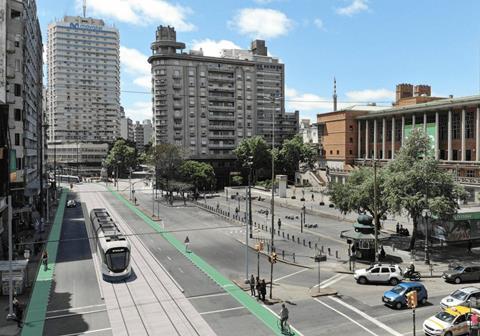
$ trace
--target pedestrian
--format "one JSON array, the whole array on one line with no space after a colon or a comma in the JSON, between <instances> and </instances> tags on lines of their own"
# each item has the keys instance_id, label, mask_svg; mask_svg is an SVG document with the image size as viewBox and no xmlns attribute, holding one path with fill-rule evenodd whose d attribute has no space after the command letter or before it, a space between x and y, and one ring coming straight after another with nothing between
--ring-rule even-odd
<instances>
[{"instance_id":1,"label":"pedestrian","mask_svg":"<svg viewBox=\"0 0 480 336\"><path fill-rule=\"evenodd\" d=\"M218 201L216 207L216 208L218 212L220 205Z\"/></svg>"},{"instance_id":2,"label":"pedestrian","mask_svg":"<svg viewBox=\"0 0 480 336\"><path fill-rule=\"evenodd\" d=\"M267 209L265 213L266 214L266 218L268 218L269 212Z\"/></svg>"},{"instance_id":3,"label":"pedestrian","mask_svg":"<svg viewBox=\"0 0 480 336\"><path fill-rule=\"evenodd\" d=\"M277 225L278 223L278 229L280 232L281 227L281 223L282 225L281 220L279 217L278 221Z\"/></svg>"},{"instance_id":4,"label":"pedestrian","mask_svg":"<svg viewBox=\"0 0 480 336\"><path fill-rule=\"evenodd\" d=\"M47 250L44 250L42 257L42 262L44 266L44 271L47 271L48 269L48 254Z\"/></svg>"},{"instance_id":5,"label":"pedestrian","mask_svg":"<svg viewBox=\"0 0 480 336\"><path fill-rule=\"evenodd\" d=\"M185 246L185 250L187 253L190 252L189 249L189 245L190 241L188 235L187 235L184 241Z\"/></svg>"},{"instance_id":6,"label":"pedestrian","mask_svg":"<svg viewBox=\"0 0 480 336\"><path fill-rule=\"evenodd\" d=\"M381 246L380 255L380 260L384 260L386 256L386 253L384 249L383 245Z\"/></svg>"},{"instance_id":7,"label":"pedestrian","mask_svg":"<svg viewBox=\"0 0 480 336\"><path fill-rule=\"evenodd\" d=\"M253 273L250 278L249 284L250 284L251 295L254 296L255 296L255 279Z\"/></svg>"},{"instance_id":8,"label":"pedestrian","mask_svg":"<svg viewBox=\"0 0 480 336\"><path fill-rule=\"evenodd\" d=\"M314 202L314 195L312 192L311 197L312 202Z\"/></svg>"},{"instance_id":9,"label":"pedestrian","mask_svg":"<svg viewBox=\"0 0 480 336\"><path fill-rule=\"evenodd\" d=\"M256 286L257 296L259 300L261 297L261 283L259 278L257 275L256 280Z\"/></svg>"},{"instance_id":10,"label":"pedestrian","mask_svg":"<svg viewBox=\"0 0 480 336\"><path fill-rule=\"evenodd\" d=\"M266 286L265 279L262 279L261 286L261 296L262 296L261 300L264 301L265 301L266 293Z\"/></svg>"},{"instance_id":11,"label":"pedestrian","mask_svg":"<svg viewBox=\"0 0 480 336\"><path fill-rule=\"evenodd\" d=\"M469 253L473 252L471 251L472 247L472 242L470 239L468 242L467 249L468 253Z\"/></svg>"},{"instance_id":12,"label":"pedestrian","mask_svg":"<svg viewBox=\"0 0 480 336\"><path fill-rule=\"evenodd\" d=\"M135 206L137 203L137 199L138 198L134 197L134 202Z\"/></svg>"},{"instance_id":13,"label":"pedestrian","mask_svg":"<svg viewBox=\"0 0 480 336\"><path fill-rule=\"evenodd\" d=\"M400 226L399 222L397 222L396 227L396 233L399 234L400 230Z\"/></svg>"},{"instance_id":14,"label":"pedestrian","mask_svg":"<svg viewBox=\"0 0 480 336\"><path fill-rule=\"evenodd\" d=\"M23 308L19 302L18 304L15 313L16 318L15 319L17 323L18 328L22 328L23 324L22 325L23 315Z\"/></svg>"}]
</instances>

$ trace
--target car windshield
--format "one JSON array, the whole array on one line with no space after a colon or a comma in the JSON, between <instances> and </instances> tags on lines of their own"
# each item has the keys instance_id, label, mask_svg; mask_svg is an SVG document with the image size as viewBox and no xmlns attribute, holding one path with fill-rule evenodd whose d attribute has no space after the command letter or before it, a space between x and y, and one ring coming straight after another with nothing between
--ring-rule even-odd
<instances>
[{"instance_id":1,"label":"car windshield","mask_svg":"<svg viewBox=\"0 0 480 336\"><path fill-rule=\"evenodd\" d=\"M405 289L405 288L399 285L396 286L390 291L395 293L397 294L401 294Z\"/></svg>"},{"instance_id":2,"label":"car windshield","mask_svg":"<svg viewBox=\"0 0 480 336\"><path fill-rule=\"evenodd\" d=\"M457 272L463 272L464 268L465 267L459 266L458 266L454 268L454 271Z\"/></svg>"},{"instance_id":3,"label":"car windshield","mask_svg":"<svg viewBox=\"0 0 480 336\"><path fill-rule=\"evenodd\" d=\"M461 300L465 300L467 296L467 293L464 292L460 290L457 290L450 295L450 296L454 298L454 299Z\"/></svg>"},{"instance_id":4,"label":"car windshield","mask_svg":"<svg viewBox=\"0 0 480 336\"><path fill-rule=\"evenodd\" d=\"M437 318L445 322L450 323L455 319L455 316L452 315L446 312L441 312L434 316Z\"/></svg>"}]
</instances>

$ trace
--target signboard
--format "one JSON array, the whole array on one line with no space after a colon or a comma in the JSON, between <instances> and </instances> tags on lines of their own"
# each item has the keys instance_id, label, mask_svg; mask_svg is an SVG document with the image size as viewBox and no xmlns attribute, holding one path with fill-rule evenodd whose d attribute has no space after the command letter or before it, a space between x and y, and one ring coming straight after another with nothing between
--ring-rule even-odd
<instances>
[{"instance_id":1,"label":"signboard","mask_svg":"<svg viewBox=\"0 0 480 336\"><path fill-rule=\"evenodd\" d=\"M6 46L7 42L6 31L6 21L7 13L6 4L6 0L0 0L0 104L6 104Z\"/></svg>"},{"instance_id":2,"label":"signboard","mask_svg":"<svg viewBox=\"0 0 480 336\"><path fill-rule=\"evenodd\" d=\"M88 30L95 31L99 31L103 30L103 27L101 26L85 24L75 23L73 23L73 22L69 24L69 28L76 29Z\"/></svg>"},{"instance_id":3,"label":"signboard","mask_svg":"<svg viewBox=\"0 0 480 336\"><path fill-rule=\"evenodd\" d=\"M434 218L429 218L428 223L429 235L435 239L446 242L459 242L480 239L480 212L472 212L468 213L462 213L456 214L449 220L445 220ZM425 224L423 219L419 217L418 224L418 230L421 232L425 232Z\"/></svg>"},{"instance_id":4,"label":"signboard","mask_svg":"<svg viewBox=\"0 0 480 336\"><path fill-rule=\"evenodd\" d=\"M430 139L430 146L431 146L430 150L429 155L433 156L435 155L435 151L437 140L438 142L437 135L437 128L435 123L427 123L426 128L426 133L427 135ZM410 123L410 125L405 125L404 128L404 132L403 136L405 140L407 140L412 132L413 131L413 127ZM419 129L423 131L424 130L424 126L423 122L415 125L415 129Z\"/></svg>"}]
</instances>

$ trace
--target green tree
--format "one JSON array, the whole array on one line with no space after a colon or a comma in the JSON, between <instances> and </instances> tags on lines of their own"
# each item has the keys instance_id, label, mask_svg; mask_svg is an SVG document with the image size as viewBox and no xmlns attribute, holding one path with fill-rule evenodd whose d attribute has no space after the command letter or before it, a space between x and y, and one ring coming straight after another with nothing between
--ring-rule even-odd
<instances>
[{"instance_id":1,"label":"green tree","mask_svg":"<svg viewBox=\"0 0 480 336\"><path fill-rule=\"evenodd\" d=\"M199 190L209 190L216 182L214 170L212 166L207 163L190 160L183 162L180 168L180 171L183 181L190 183L194 187L197 194Z\"/></svg>"},{"instance_id":2,"label":"green tree","mask_svg":"<svg viewBox=\"0 0 480 336\"><path fill-rule=\"evenodd\" d=\"M250 160L252 161L253 183L254 185L257 179L267 174L268 170L270 172L271 158L269 147L263 138L259 136L253 137L242 140L235 150L233 151L236 156L242 167L247 167Z\"/></svg>"},{"instance_id":3,"label":"green tree","mask_svg":"<svg viewBox=\"0 0 480 336\"><path fill-rule=\"evenodd\" d=\"M242 185L243 181L243 177L239 175L236 175L232 177L232 184L238 186Z\"/></svg>"},{"instance_id":4,"label":"green tree","mask_svg":"<svg viewBox=\"0 0 480 336\"><path fill-rule=\"evenodd\" d=\"M110 150L105 161L105 166L113 171L118 168L118 172L120 176L127 175L125 174L129 173L130 168L134 168L137 164L137 157L135 147L129 146L124 139L118 139Z\"/></svg>"},{"instance_id":5,"label":"green tree","mask_svg":"<svg viewBox=\"0 0 480 336\"><path fill-rule=\"evenodd\" d=\"M181 147L171 144L160 144L151 148L149 158L149 163L155 167L156 171L157 182L163 185L163 188L173 196L170 182L180 177L179 170L184 160L184 153ZM160 178L164 181L159 181Z\"/></svg>"},{"instance_id":6,"label":"green tree","mask_svg":"<svg viewBox=\"0 0 480 336\"><path fill-rule=\"evenodd\" d=\"M439 167L438 162L431 155L431 145L429 137L420 129L414 129L396 156L396 158L387 165L388 178L385 182L385 197L391 209L398 213L406 210L413 223L413 230L410 245L410 250L414 247L418 232L418 221L424 209L428 209L437 217L446 218L456 213L459 207L458 201L466 198L467 194L463 187L455 182L451 173Z\"/></svg>"},{"instance_id":7,"label":"green tree","mask_svg":"<svg viewBox=\"0 0 480 336\"><path fill-rule=\"evenodd\" d=\"M343 213L355 212L359 213L365 211L375 218L374 198L374 172L372 167L362 167L352 172L347 179L345 184L339 183L329 183L327 193L330 197L330 201ZM385 199L385 182L387 178L387 174L386 169L378 168L377 173L377 220L376 224L379 229L380 225L380 218L390 211L390 205Z\"/></svg>"},{"instance_id":8,"label":"green tree","mask_svg":"<svg viewBox=\"0 0 480 336\"><path fill-rule=\"evenodd\" d=\"M303 139L301 135L296 135L292 138L284 141L280 150L278 154L278 165L280 170L284 173L291 177L294 177L295 173L299 168L299 163L305 164L307 167L312 168L314 164L315 160L315 152L312 146L303 143Z\"/></svg>"}]
</instances>

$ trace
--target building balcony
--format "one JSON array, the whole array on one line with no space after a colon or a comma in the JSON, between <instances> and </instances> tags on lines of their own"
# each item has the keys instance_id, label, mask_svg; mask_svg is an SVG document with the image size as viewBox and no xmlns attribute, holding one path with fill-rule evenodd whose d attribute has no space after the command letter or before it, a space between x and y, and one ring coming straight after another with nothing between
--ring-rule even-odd
<instances>
[{"instance_id":1,"label":"building balcony","mask_svg":"<svg viewBox=\"0 0 480 336\"><path fill-rule=\"evenodd\" d=\"M208 128L214 130L235 130L236 128L237 127L233 124L231 125L208 125Z\"/></svg>"},{"instance_id":2,"label":"building balcony","mask_svg":"<svg viewBox=\"0 0 480 336\"><path fill-rule=\"evenodd\" d=\"M211 115L207 118L210 120L235 120L235 116L233 115Z\"/></svg>"},{"instance_id":3,"label":"building balcony","mask_svg":"<svg viewBox=\"0 0 480 336\"><path fill-rule=\"evenodd\" d=\"M208 88L209 91L222 92L220 91L231 92L235 91L235 88L233 87L222 86L214 85L209 85Z\"/></svg>"},{"instance_id":4,"label":"building balcony","mask_svg":"<svg viewBox=\"0 0 480 336\"><path fill-rule=\"evenodd\" d=\"M234 134L228 134L224 135L216 134L212 134L208 135L208 138L215 139L233 139L237 136Z\"/></svg>"},{"instance_id":5,"label":"building balcony","mask_svg":"<svg viewBox=\"0 0 480 336\"><path fill-rule=\"evenodd\" d=\"M212 76L209 76L208 79L209 83L210 81L221 82L227 82L231 83L235 81L236 80L232 77L213 76Z\"/></svg>"},{"instance_id":6,"label":"building balcony","mask_svg":"<svg viewBox=\"0 0 480 336\"><path fill-rule=\"evenodd\" d=\"M210 148L219 149L231 149L235 148L235 144L233 143L231 144L208 144L209 149Z\"/></svg>"},{"instance_id":7,"label":"building balcony","mask_svg":"<svg viewBox=\"0 0 480 336\"><path fill-rule=\"evenodd\" d=\"M225 106L213 105L209 105L208 108L208 110L215 111L234 111L235 109L235 107L233 106Z\"/></svg>"},{"instance_id":8,"label":"building balcony","mask_svg":"<svg viewBox=\"0 0 480 336\"><path fill-rule=\"evenodd\" d=\"M209 102L210 101L229 101L233 102L235 99L235 97L233 96L222 96L212 95L208 95Z\"/></svg>"}]
</instances>

